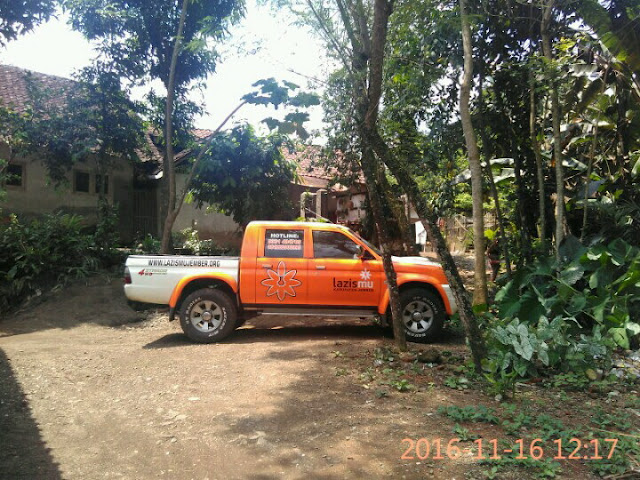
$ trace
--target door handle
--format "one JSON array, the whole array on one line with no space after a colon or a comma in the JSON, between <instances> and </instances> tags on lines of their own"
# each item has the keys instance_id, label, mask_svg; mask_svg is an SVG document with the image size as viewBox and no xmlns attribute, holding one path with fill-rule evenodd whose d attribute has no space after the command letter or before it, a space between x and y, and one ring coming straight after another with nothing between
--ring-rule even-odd
<instances>
[{"instance_id":1,"label":"door handle","mask_svg":"<svg viewBox=\"0 0 640 480\"><path fill-rule=\"evenodd\" d=\"M325 270L326 268L326 266L322 265L317 265L316 268L318 270Z\"/></svg>"},{"instance_id":2,"label":"door handle","mask_svg":"<svg viewBox=\"0 0 640 480\"><path fill-rule=\"evenodd\" d=\"M272 264L263 264L262 267L265 268L272 268Z\"/></svg>"}]
</instances>

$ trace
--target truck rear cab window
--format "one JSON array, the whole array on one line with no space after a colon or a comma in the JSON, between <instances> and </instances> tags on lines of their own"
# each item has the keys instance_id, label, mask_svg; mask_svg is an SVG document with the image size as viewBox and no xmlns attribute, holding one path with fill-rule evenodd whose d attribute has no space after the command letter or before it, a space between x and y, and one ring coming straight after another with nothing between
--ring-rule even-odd
<instances>
[{"instance_id":1,"label":"truck rear cab window","mask_svg":"<svg viewBox=\"0 0 640 480\"><path fill-rule=\"evenodd\" d=\"M267 229L265 233L264 256L268 258L303 258L304 254L304 230L276 229Z\"/></svg>"},{"instance_id":2,"label":"truck rear cab window","mask_svg":"<svg viewBox=\"0 0 640 480\"><path fill-rule=\"evenodd\" d=\"M314 258L324 258L353 259L358 254L359 247L356 243L345 235L339 232L317 230L313 232L313 240Z\"/></svg>"}]
</instances>

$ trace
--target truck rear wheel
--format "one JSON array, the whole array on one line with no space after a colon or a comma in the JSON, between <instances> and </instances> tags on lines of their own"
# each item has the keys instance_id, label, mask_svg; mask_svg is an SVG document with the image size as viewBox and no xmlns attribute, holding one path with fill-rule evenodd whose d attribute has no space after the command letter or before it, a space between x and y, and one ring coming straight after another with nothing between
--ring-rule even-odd
<instances>
[{"instance_id":1,"label":"truck rear wheel","mask_svg":"<svg viewBox=\"0 0 640 480\"><path fill-rule=\"evenodd\" d=\"M443 303L438 295L428 290L420 288L413 288L402 292L400 296L402 323L405 329L405 334L408 341L420 343L427 343L436 339L443 326L445 318L445 313Z\"/></svg>"},{"instance_id":2,"label":"truck rear wheel","mask_svg":"<svg viewBox=\"0 0 640 480\"><path fill-rule=\"evenodd\" d=\"M180 323L184 332L191 340L201 343L212 343L223 339L236 329L237 308L229 296L220 290L205 288L191 293L182 303L180 311Z\"/></svg>"}]
</instances>

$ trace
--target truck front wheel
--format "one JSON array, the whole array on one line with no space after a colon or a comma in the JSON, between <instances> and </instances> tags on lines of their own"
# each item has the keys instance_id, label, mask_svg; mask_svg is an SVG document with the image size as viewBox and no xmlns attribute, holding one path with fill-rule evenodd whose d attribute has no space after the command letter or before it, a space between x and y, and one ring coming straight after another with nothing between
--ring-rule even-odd
<instances>
[{"instance_id":1,"label":"truck front wheel","mask_svg":"<svg viewBox=\"0 0 640 480\"><path fill-rule=\"evenodd\" d=\"M402 323L405 329L405 334L408 341L420 343L426 343L434 340L440 332L443 326L445 317L444 307L442 302L438 295L428 290L419 288L413 288L402 292L400 296Z\"/></svg>"},{"instance_id":2,"label":"truck front wheel","mask_svg":"<svg viewBox=\"0 0 640 480\"><path fill-rule=\"evenodd\" d=\"M205 288L191 293L182 303L180 311L180 323L184 332L191 340L201 343L212 343L223 339L233 332L236 326L237 309L231 298L220 290Z\"/></svg>"}]
</instances>

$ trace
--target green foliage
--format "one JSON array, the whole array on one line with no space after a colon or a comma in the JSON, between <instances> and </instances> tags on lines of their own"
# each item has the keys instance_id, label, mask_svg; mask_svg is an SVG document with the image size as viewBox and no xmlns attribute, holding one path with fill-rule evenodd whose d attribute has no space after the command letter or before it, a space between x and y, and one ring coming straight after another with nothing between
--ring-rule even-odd
<instances>
[{"instance_id":1,"label":"green foliage","mask_svg":"<svg viewBox=\"0 0 640 480\"><path fill-rule=\"evenodd\" d=\"M283 135L296 135L303 140L308 139L310 135L304 127L305 122L309 121L309 114L298 109L319 105L320 101L318 94L303 91L297 92L300 87L290 82L279 82L273 78L260 80L252 85L258 89L242 97L244 102L255 105L271 105L276 109L283 106L296 109L286 114L282 121L271 117L261 120L271 131Z\"/></svg>"},{"instance_id":2,"label":"green foliage","mask_svg":"<svg viewBox=\"0 0 640 480\"><path fill-rule=\"evenodd\" d=\"M204 113L204 109L192 101L181 96L174 100L172 112L173 142L175 151L180 152L194 146L196 139L194 138L193 129L195 118ZM154 143L163 150L167 147L165 139L166 131L166 96L161 96L152 90L146 95L146 104L145 113L150 123L154 128L154 133L153 137Z\"/></svg>"},{"instance_id":3,"label":"green foliage","mask_svg":"<svg viewBox=\"0 0 640 480\"><path fill-rule=\"evenodd\" d=\"M458 377L454 376L449 376L444 380L444 385L450 388L460 390L464 390L469 388L469 381L466 377L462 376Z\"/></svg>"},{"instance_id":4,"label":"green foliage","mask_svg":"<svg viewBox=\"0 0 640 480\"><path fill-rule=\"evenodd\" d=\"M581 372L576 373L570 372L565 373L560 373L550 378L548 382L550 385L556 388L561 388L566 391L582 391L592 383L592 381L585 373Z\"/></svg>"},{"instance_id":5,"label":"green foliage","mask_svg":"<svg viewBox=\"0 0 640 480\"><path fill-rule=\"evenodd\" d=\"M640 333L640 250L621 240L614 241L607 245L596 245L586 249L576 241L568 240L563 249L565 259L558 265L553 258L541 258L532 266L522 269L496 296L498 319L488 330L489 356L484 366L488 377L497 390L502 392L512 389L516 379L538 374L545 369L580 372L607 359L609 350L616 347L630 348L630 339Z\"/></svg>"},{"instance_id":6,"label":"green foliage","mask_svg":"<svg viewBox=\"0 0 640 480\"><path fill-rule=\"evenodd\" d=\"M97 257L101 259L104 264L114 264L120 260L119 256L114 247L119 244L118 221L118 209L117 205L110 205L105 199L100 199L98 206L98 220L94 234L93 240L93 244Z\"/></svg>"},{"instance_id":7,"label":"green foliage","mask_svg":"<svg viewBox=\"0 0 640 480\"><path fill-rule=\"evenodd\" d=\"M218 134L203 158L192 186L193 197L199 207L208 204L215 206L219 211L232 216L237 223L244 226L252 220L260 219L265 220L274 219L293 218L293 206L290 202L287 189L295 174L295 167L281 155L285 140L282 136L258 137L250 125L235 127L231 132Z\"/></svg>"},{"instance_id":8,"label":"green foliage","mask_svg":"<svg viewBox=\"0 0 640 480\"><path fill-rule=\"evenodd\" d=\"M613 199L607 195L603 195L600 200L589 202L589 220L586 233L593 241L611 241L615 239L621 239L636 247L640 247L640 195L636 193L636 198L627 200L621 199ZM628 188L627 193L636 192L640 191L640 187L637 184ZM604 184L602 188L607 188Z\"/></svg>"},{"instance_id":9,"label":"green foliage","mask_svg":"<svg viewBox=\"0 0 640 480\"><path fill-rule=\"evenodd\" d=\"M147 254L156 254L160 252L161 243L160 240L154 238L151 234L147 234L142 238L135 242L137 252Z\"/></svg>"},{"instance_id":10,"label":"green foliage","mask_svg":"<svg viewBox=\"0 0 640 480\"><path fill-rule=\"evenodd\" d=\"M4 188L5 183L8 179L8 175L6 172L6 168L8 164L7 160L0 158L0 204L5 200L6 192ZM0 215L2 211L0 207Z\"/></svg>"},{"instance_id":11,"label":"green foliage","mask_svg":"<svg viewBox=\"0 0 640 480\"><path fill-rule=\"evenodd\" d=\"M122 87L121 79L111 66L97 62L93 65L86 67L76 74L74 88L70 90L61 114L64 120L61 126L68 130L73 143L71 151L74 161L86 161L97 155L100 169L105 170L109 167L112 159L116 157L133 161L137 160L137 150L143 143L144 126L139 114L142 106L128 99L127 93Z\"/></svg>"},{"instance_id":12,"label":"green foliage","mask_svg":"<svg viewBox=\"0 0 640 480\"><path fill-rule=\"evenodd\" d=\"M565 457L572 453L576 445L574 439L580 439L584 446L592 439L597 439L602 459L589 461L589 467L600 476L629 473L630 468L638 459L640 452L637 435L633 433L633 424L630 415L624 412L609 413L597 408L591 416L589 410L585 410L585 419L591 417L591 424L573 424L569 427L553 416L531 410L531 402L525 400L518 403L504 403L500 412L482 405L460 407L455 405L439 407L438 413L447 417L454 423L454 434L463 441L476 440L473 429L464 426L471 422L484 422L500 426L508 437L500 439L497 446L498 458L487 458L480 463L490 466L484 473L487 478L499 478L502 473L513 472L517 469L526 469L527 478L557 478L562 470L559 462L552 458L558 451L558 444L562 445ZM535 460L529 443L535 439L544 454L541 458ZM611 444L604 438L615 438L619 440L611 458L608 458ZM490 443L485 440L483 454L488 457L493 453L493 447L487 449ZM522 447L517 444L517 439L524 439ZM525 458L519 458L521 448ZM593 448L590 453L595 454Z\"/></svg>"},{"instance_id":13,"label":"green foliage","mask_svg":"<svg viewBox=\"0 0 640 480\"><path fill-rule=\"evenodd\" d=\"M451 405L453 406L439 407L438 412L439 414L447 416L456 422L481 422L493 424L498 424L499 422L495 409L487 407L483 405L458 407L460 406Z\"/></svg>"},{"instance_id":14,"label":"green foliage","mask_svg":"<svg viewBox=\"0 0 640 480\"><path fill-rule=\"evenodd\" d=\"M0 251L4 252L0 260L0 309L4 310L17 305L28 296L35 294L43 288L64 283L69 279L83 277L96 270L100 264L94 244L94 236L83 232L84 227L81 217L73 215L62 215L58 214L27 222L22 222L15 216L11 216L9 222L0 226Z\"/></svg>"},{"instance_id":15,"label":"green foliage","mask_svg":"<svg viewBox=\"0 0 640 480\"><path fill-rule=\"evenodd\" d=\"M0 5L0 46L4 46L8 42L14 40L20 35L30 32L38 25L45 22L54 14L56 6L56 2L52 0L22 0L20 1L3 1Z\"/></svg>"},{"instance_id":16,"label":"green foliage","mask_svg":"<svg viewBox=\"0 0 640 480\"><path fill-rule=\"evenodd\" d=\"M100 41L102 58L107 62L117 65L121 75L139 82L144 78L160 79L164 85L168 85L172 54L183 2L167 1L155 1L151 9L148 0L118 0L106 2L99 0L65 0L64 4L70 15L73 28L83 33L87 39ZM217 2L195 1L190 2L182 36L183 47L179 53L175 79L178 91L183 91L191 82L203 78L216 69L216 51L207 44L207 39L219 40L225 35L228 24L243 13L243 4L234 0L222 0Z\"/></svg>"},{"instance_id":17,"label":"green foliage","mask_svg":"<svg viewBox=\"0 0 640 480\"><path fill-rule=\"evenodd\" d=\"M605 435L600 436L602 445L609 445L603 441L604 437L609 438L618 438L618 442L615 450L611 458L598 461L590 462L591 470L599 476L607 478L614 478L618 476L625 479L625 474L635 474L629 470L633 461L636 465L640 464L640 434L630 435L613 432L605 432ZM631 475L629 478L635 478ZM637 474L637 466L635 471Z\"/></svg>"},{"instance_id":18,"label":"green foliage","mask_svg":"<svg viewBox=\"0 0 640 480\"><path fill-rule=\"evenodd\" d=\"M394 381L390 382L390 385L398 391L401 392L406 392L414 389L415 387L406 379L399 379Z\"/></svg>"},{"instance_id":19,"label":"green foliage","mask_svg":"<svg viewBox=\"0 0 640 480\"><path fill-rule=\"evenodd\" d=\"M212 239L200 239L197 229L192 228L187 228L173 234L173 243L175 252L180 254L189 255L197 255L201 256L208 255L232 255L236 253L230 249L216 245ZM155 240L151 237L149 241L149 248L156 249L154 253L158 253L160 246L158 242L156 246Z\"/></svg>"},{"instance_id":20,"label":"green foliage","mask_svg":"<svg viewBox=\"0 0 640 480\"><path fill-rule=\"evenodd\" d=\"M524 459L516 458L519 453L517 450L510 453L502 454L500 459L494 460L485 460L481 462L492 466L485 474L489 479L499 478L498 474L505 469L526 469L532 477L527 478L544 479L557 478L562 471L561 465L550 457L544 457L536 460L530 457ZM513 445L503 441L498 443L498 449L503 451L506 449L512 449Z\"/></svg>"},{"instance_id":21,"label":"green foliage","mask_svg":"<svg viewBox=\"0 0 640 480\"><path fill-rule=\"evenodd\" d=\"M474 434L472 434L469 429L463 427L458 424L454 426L453 432L454 436L463 442L477 440L481 436Z\"/></svg>"}]
</instances>

